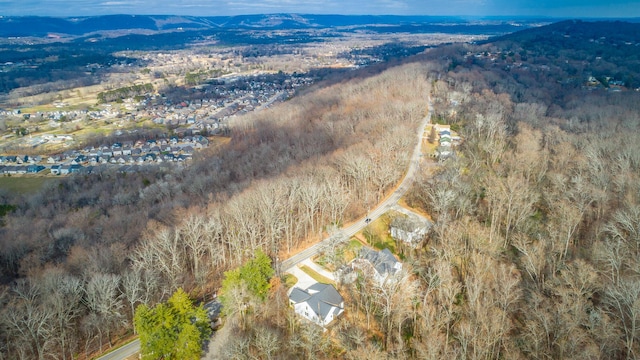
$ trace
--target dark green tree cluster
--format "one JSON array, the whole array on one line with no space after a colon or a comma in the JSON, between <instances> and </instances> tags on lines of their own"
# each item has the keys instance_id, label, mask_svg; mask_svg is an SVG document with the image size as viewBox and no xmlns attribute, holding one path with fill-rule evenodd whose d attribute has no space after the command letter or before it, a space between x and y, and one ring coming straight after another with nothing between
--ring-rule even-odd
<instances>
[{"instance_id":1,"label":"dark green tree cluster","mask_svg":"<svg viewBox=\"0 0 640 360\"><path fill-rule=\"evenodd\" d=\"M134 320L135 329L139 334L142 358L147 359L197 359L201 357L203 341L211 335L210 322L206 312L202 305L198 307L194 306L188 295L180 287L166 303L162 303L151 309L143 304L136 308Z\"/></svg>"},{"instance_id":2,"label":"dark green tree cluster","mask_svg":"<svg viewBox=\"0 0 640 360\"><path fill-rule=\"evenodd\" d=\"M98 93L97 98L100 104L102 103L119 100L144 94L153 91L153 85L149 83L146 84L134 85L120 88L103 92Z\"/></svg>"},{"instance_id":3,"label":"dark green tree cluster","mask_svg":"<svg viewBox=\"0 0 640 360\"><path fill-rule=\"evenodd\" d=\"M197 85L201 84L206 83L208 79L216 77L222 75L223 71L219 69L215 69L206 71L204 70L200 70L196 72L188 72L185 76L185 83L188 85Z\"/></svg>"},{"instance_id":4,"label":"dark green tree cluster","mask_svg":"<svg viewBox=\"0 0 640 360\"><path fill-rule=\"evenodd\" d=\"M250 260L242 266L236 269L225 272L225 278L222 284L222 289L223 293L228 293L224 290L229 290L234 287L238 287L240 284L244 284L248 291L262 300L266 298L270 286L269 281L273 275L274 271L271 266L271 259L261 250L257 250L254 258Z\"/></svg>"},{"instance_id":5,"label":"dark green tree cluster","mask_svg":"<svg viewBox=\"0 0 640 360\"><path fill-rule=\"evenodd\" d=\"M221 298L224 313L228 316L240 315L243 329L246 324L246 314L259 303L266 299L270 286L270 280L274 273L274 271L271 266L271 259L261 250L257 250L255 257L239 268L225 272L225 277L222 283L222 293Z\"/></svg>"}]
</instances>

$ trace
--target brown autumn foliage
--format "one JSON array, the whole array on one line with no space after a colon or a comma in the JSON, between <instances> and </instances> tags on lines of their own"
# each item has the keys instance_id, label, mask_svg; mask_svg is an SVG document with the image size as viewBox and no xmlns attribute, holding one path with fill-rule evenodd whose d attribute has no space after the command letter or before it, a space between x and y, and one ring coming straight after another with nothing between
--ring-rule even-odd
<instances>
[{"instance_id":1,"label":"brown autumn foliage","mask_svg":"<svg viewBox=\"0 0 640 360\"><path fill-rule=\"evenodd\" d=\"M518 74L517 78L498 68L491 71L472 63L433 75L432 98L438 120L459 126L464 139L456 157L443 163L435 176L427 172L415 185L408 202L427 210L436 221L427 246L407 255L405 265L412 275L398 279L401 291L385 288L364 278L340 288L348 302L345 314L331 330L312 344L305 343L305 331L297 320L279 328L283 347L269 356L278 358L415 358L426 359L463 358L478 359L573 358L632 359L640 354L638 323L640 319L638 270L640 211L640 153L638 133L638 92L594 90L555 81L558 73L536 74L539 84ZM484 48L455 47L426 54L425 58L442 60L445 50L463 59L466 52ZM246 332L246 349L252 349L256 341ZM301 352L303 344L322 353ZM238 352L226 354L232 359ZM547 95L563 93L561 97Z\"/></svg>"},{"instance_id":2,"label":"brown autumn foliage","mask_svg":"<svg viewBox=\"0 0 640 360\"><path fill-rule=\"evenodd\" d=\"M638 207L640 190L637 105L638 93L631 91L616 93L555 85L554 93L565 92L563 98L545 98L536 96L557 74L552 73L537 87L523 77L512 77L500 68L488 72L480 66L469 64L443 75L433 87L434 103L441 120L461 125L464 141L457 157L444 163L438 174L417 183L411 200L417 206L424 206L437 221L427 251L416 255L418 273L429 279L438 278L434 288L423 282L423 290L430 297L418 317L424 323L414 334L412 344L416 352L404 352L405 356L425 358L634 358L638 356L638 297L636 236L640 221Z\"/></svg>"},{"instance_id":3,"label":"brown autumn foliage","mask_svg":"<svg viewBox=\"0 0 640 360\"><path fill-rule=\"evenodd\" d=\"M6 217L1 239L4 286L2 290L2 355L11 358L67 358L105 348L129 326L135 304L160 301L180 285L200 293L213 288L224 270L239 264L258 246L271 255L293 251L307 238L319 237L329 224L339 224L373 204L401 176L416 124L425 112L427 93L431 93L436 120L458 126L464 139L456 157L443 163L435 175L426 174L416 183L407 201L428 211L436 222L426 247L406 254L405 271L395 284L376 284L365 278L340 289L349 301L345 315L328 333L298 320L287 305L286 288L276 281L267 303L257 304L243 328L235 328L221 356L227 358L420 358L523 359L527 358L628 359L640 356L640 263L640 140L637 92L594 91L561 80L571 69L550 67L542 54L514 51L531 68L543 64L551 70L511 69L516 57L506 54L502 64L467 56L501 49L490 46L456 45L433 50L405 64L367 78L329 84L270 112L257 114L236 124L232 143L183 170L160 169L144 174L105 174L89 178L76 177L21 202L17 213Z\"/></svg>"},{"instance_id":4,"label":"brown autumn foliage","mask_svg":"<svg viewBox=\"0 0 640 360\"><path fill-rule=\"evenodd\" d=\"M35 195L22 199L16 212L5 217L1 232L3 288L2 336L7 345L3 351L11 357L47 359L58 353L64 359L105 349L130 328L133 311L138 303L154 303L167 297L179 286L203 295L216 288L222 272L240 264L258 247L274 257L297 249L303 240L317 238L333 225L339 225L376 202L404 173L417 125L425 114L429 83L424 65L413 64L344 83L331 84L289 102L272 111L266 111L237 120L232 130L233 138L229 144L201 157L185 169L159 168L136 174L103 173L93 176L72 177ZM73 285L73 294L60 293L61 297L74 295L72 302L58 313L48 304L50 289L43 286L52 272L59 275L60 289ZM273 333L257 333L266 346Z\"/></svg>"}]
</instances>

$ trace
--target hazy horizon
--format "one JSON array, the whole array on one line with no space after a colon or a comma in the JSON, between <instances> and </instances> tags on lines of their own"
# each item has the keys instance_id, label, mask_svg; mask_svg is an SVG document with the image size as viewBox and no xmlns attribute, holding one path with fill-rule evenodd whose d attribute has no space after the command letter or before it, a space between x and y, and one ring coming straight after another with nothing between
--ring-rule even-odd
<instances>
[{"instance_id":1,"label":"hazy horizon","mask_svg":"<svg viewBox=\"0 0 640 360\"><path fill-rule=\"evenodd\" d=\"M0 16L49 16L66 17L122 14L139 15L225 16L238 15L287 13L308 14L357 15L405 15L483 17L540 17L563 18L633 18L640 17L640 0L613 0L605 4L597 0L564 0L560 1L546 0L433 0L426 1L416 0L353 0L349 1L327 0L258 0L251 2L244 0L178 0L169 4L158 0L27 0L19 2L12 0L0 0Z\"/></svg>"}]
</instances>

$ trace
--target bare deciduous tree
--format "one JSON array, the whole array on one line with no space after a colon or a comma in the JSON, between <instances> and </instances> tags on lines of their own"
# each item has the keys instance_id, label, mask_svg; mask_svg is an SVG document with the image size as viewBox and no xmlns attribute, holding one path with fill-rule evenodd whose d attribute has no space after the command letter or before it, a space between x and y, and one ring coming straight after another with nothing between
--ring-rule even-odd
<instances>
[{"instance_id":1,"label":"bare deciduous tree","mask_svg":"<svg viewBox=\"0 0 640 360\"><path fill-rule=\"evenodd\" d=\"M16 300L3 310L3 322L7 330L12 335L11 346L20 357L22 359L45 359L49 348L53 343L53 334L55 323L53 312L42 303L43 294L42 289L38 284L34 284L29 281L21 280L14 286L13 291L16 296Z\"/></svg>"},{"instance_id":2,"label":"bare deciduous tree","mask_svg":"<svg viewBox=\"0 0 640 360\"><path fill-rule=\"evenodd\" d=\"M83 300L88 309L95 314L101 323L101 326L106 333L109 346L112 346L111 332L118 329L123 325L126 324L126 320L121 311L123 305L120 299L121 295L119 288L120 277L112 274L96 274L87 281L85 288L85 295Z\"/></svg>"},{"instance_id":3,"label":"bare deciduous tree","mask_svg":"<svg viewBox=\"0 0 640 360\"><path fill-rule=\"evenodd\" d=\"M638 354L638 345L637 340L640 335L640 281L635 279L624 279L617 285L613 285L606 288L606 296L605 300L611 309L612 315L620 321L624 336L624 342L626 350L626 358L635 358Z\"/></svg>"},{"instance_id":4,"label":"bare deciduous tree","mask_svg":"<svg viewBox=\"0 0 640 360\"><path fill-rule=\"evenodd\" d=\"M54 324L54 332L56 341L63 359L70 359L74 356L78 338L75 335L75 326L76 319L82 315L81 300L84 292L82 280L76 278L57 271L46 273L43 279L43 289L47 295L44 300L44 306L51 310Z\"/></svg>"},{"instance_id":5,"label":"bare deciduous tree","mask_svg":"<svg viewBox=\"0 0 640 360\"><path fill-rule=\"evenodd\" d=\"M277 352L280 348L279 340L279 336L272 330L268 328L264 327L259 327L254 330L255 336L252 343L256 348L261 357L259 358L272 359Z\"/></svg>"},{"instance_id":6,"label":"bare deciduous tree","mask_svg":"<svg viewBox=\"0 0 640 360\"><path fill-rule=\"evenodd\" d=\"M640 256L640 206L634 205L636 206L629 206L615 212L611 221L605 225L603 230L607 235L616 240L620 240L625 243L629 251L632 251L635 256Z\"/></svg>"},{"instance_id":7,"label":"bare deciduous tree","mask_svg":"<svg viewBox=\"0 0 640 360\"><path fill-rule=\"evenodd\" d=\"M134 266L142 269L159 274L164 278L168 285L164 290L165 294L169 294L176 289L177 289L186 272L186 265L184 259L184 247L178 234L175 230L161 229L158 232L147 235L136 249L132 259Z\"/></svg>"},{"instance_id":8,"label":"bare deciduous tree","mask_svg":"<svg viewBox=\"0 0 640 360\"><path fill-rule=\"evenodd\" d=\"M206 238L210 234L207 234L206 224L207 220L198 215L190 215L182 224L178 231L179 231L179 235L185 247L185 259L189 264L190 270L196 281L197 285L202 286L208 271L208 267L205 266L203 271L202 263L208 250Z\"/></svg>"}]
</instances>

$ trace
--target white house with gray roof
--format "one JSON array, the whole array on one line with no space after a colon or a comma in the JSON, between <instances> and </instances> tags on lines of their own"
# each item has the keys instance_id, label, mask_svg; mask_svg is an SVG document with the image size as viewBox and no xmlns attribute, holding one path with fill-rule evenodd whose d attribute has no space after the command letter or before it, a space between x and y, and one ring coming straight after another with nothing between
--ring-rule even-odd
<instances>
[{"instance_id":1,"label":"white house with gray roof","mask_svg":"<svg viewBox=\"0 0 640 360\"><path fill-rule=\"evenodd\" d=\"M317 283L306 289L301 289L297 287L293 288L289 296L290 303L294 308L295 312L305 318L323 327L330 323L344 311L344 301L342 297L338 292L333 285Z\"/></svg>"}]
</instances>

